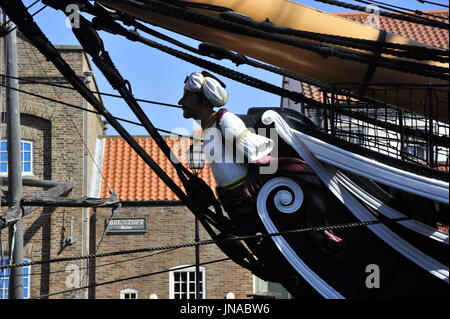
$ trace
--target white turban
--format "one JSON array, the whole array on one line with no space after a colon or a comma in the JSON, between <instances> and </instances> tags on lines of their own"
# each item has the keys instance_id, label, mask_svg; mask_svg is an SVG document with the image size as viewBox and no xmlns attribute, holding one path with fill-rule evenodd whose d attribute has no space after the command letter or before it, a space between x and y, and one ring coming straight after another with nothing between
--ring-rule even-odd
<instances>
[{"instance_id":1,"label":"white turban","mask_svg":"<svg viewBox=\"0 0 450 319\"><path fill-rule=\"evenodd\" d=\"M197 92L202 92L215 107L222 106L226 104L228 99L228 95L226 89L215 79L211 77L206 77L202 74L198 72L193 72L186 80L184 89L188 91Z\"/></svg>"}]
</instances>

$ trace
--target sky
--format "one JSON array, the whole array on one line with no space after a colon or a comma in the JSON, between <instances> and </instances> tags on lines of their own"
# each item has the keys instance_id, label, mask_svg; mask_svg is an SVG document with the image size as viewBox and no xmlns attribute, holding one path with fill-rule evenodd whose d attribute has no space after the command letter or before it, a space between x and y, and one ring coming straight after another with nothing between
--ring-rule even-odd
<instances>
[{"instance_id":1,"label":"sky","mask_svg":"<svg viewBox=\"0 0 450 319\"><path fill-rule=\"evenodd\" d=\"M186 76L194 71L201 71L200 68L154 49L135 42L130 41L122 37L100 32L106 48L124 78L131 82L134 97L173 104L177 104L183 92L183 83ZM226 83L229 97L226 107L229 111L243 114L249 107L280 107L280 97L219 76ZM193 121L184 119L180 109L141 103L143 108L155 127L183 134L190 134L197 126ZM66 18L64 14L51 8L47 8L34 17L36 21L54 45L69 45L78 44L70 28L66 27ZM263 80L278 86L282 86L282 78L278 75L248 66L236 66L230 62L210 60L224 66ZM104 104L113 115L132 120L137 120L127 104L120 99L103 97ZM441 7L429 4L423 4L416 0L383 0L387 3L411 9L427 10L444 9ZM325 4L314 0L293 1L327 12L350 12L350 10ZM101 92L116 94L98 70L94 65L94 73ZM197 47L198 42L174 33L154 27L155 29L192 46ZM144 128L131 124L121 123L132 135L149 135ZM115 130L109 126L106 135L118 135ZM30 10L31 14L39 9L43 4L39 3ZM442 0L433 0L433 2L448 5L448 1ZM25 5L32 4L33 0L24 0ZM344 2L362 5L356 1L350 0ZM156 40L166 45L173 46L162 41Z\"/></svg>"}]
</instances>

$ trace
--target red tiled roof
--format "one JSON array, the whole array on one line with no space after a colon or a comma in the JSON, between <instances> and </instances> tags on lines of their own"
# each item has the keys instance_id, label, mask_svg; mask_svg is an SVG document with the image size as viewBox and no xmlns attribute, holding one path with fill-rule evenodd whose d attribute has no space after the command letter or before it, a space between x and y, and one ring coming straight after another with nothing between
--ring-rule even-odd
<instances>
[{"instance_id":1,"label":"red tiled roof","mask_svg":"<svg viewBox=\"0 0 450 319\"><path fill-rule=\"evenodd\" d=\"M395 33L418 41L423 43L432 45L440 48L449 49L449 31L444 29L435 28L418 24L412 23L406 21L389 18L381 16L380 19L380 28L392 33ZM317 87L302 82L302 90L304 95L322 101L322 95ZM338 13L336 14L342 17L363 24L368 16L368 13L356 13ZM449 17L449 10L431 10L423 12L443 17Z\"/></svg>"},{"instance_id":2,"label":"red tiled roof","mask_svg":"<svg viewBox=\"0 0 450 319\"><path fill-rule=\"evenodd\" d=\"M174 201L178 199L175 195L129 146L126 141L119 137L106 137L106 139L102 173L107 182L102 181L100 197L110 197L107 185L114 190L123 201ZM135 138L137 141L162 169L183 189L182 185L172 165L166 158L153 139L148 137ZM167 143L174 153L181 161L191 143L189 139L183 138L175 139L165 138ZM204 169L201 170L199 176L214 189L216 184L208 164L206 164ZM188 163L184 165L188 168Z\"/></svg>"}]
</instances>

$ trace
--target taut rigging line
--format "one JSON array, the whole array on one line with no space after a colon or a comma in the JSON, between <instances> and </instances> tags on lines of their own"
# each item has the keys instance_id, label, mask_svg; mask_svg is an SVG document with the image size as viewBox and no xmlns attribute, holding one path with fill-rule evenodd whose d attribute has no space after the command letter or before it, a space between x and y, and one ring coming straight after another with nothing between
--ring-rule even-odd
<instances>
[{"instance_id":1,"label":"taut rigging line","mask_svg":"<svg viewBox=\"0 0 450 319\"><path fill-rule=\"evenodd\" d=\"M409 73L430 77L448 80L448 69L436 66L432 66L420 63L383 57L375 57L370 54L353 52L348 50L339 49L331 46L319 45L295 39L283 37L276 34L264 31L198 12L171 5L167 3L154 0L147 0L146 4L132 0L114 0L126 3L134 7L151 11L160 14L192 23L199 24L208 27L248 36L269 41L285 44L314 52L323 56L333 56L344 59ZM90 12L95 14L95 8ZM131 36L130 40L134 40Z\"/></svg>"},{"instance_id":2,"label":"taut rigging line","mask_svg":"<svg viewBox=\"0 0 450 319\"><path fill-rule=\"evenodd\" d=\"M209 195L214 197L207 197L202 193L198 192L203 198L203 200L193 201L190 196L196 196L195 190L188 195L170 178L167 174L149 155L126 130L109 112L78 77L34 21L20 0L0 0L1 5L9 17L19 28L19 29L29 40L62 74L69 82L112 126L144 161L182 202L197 216L210 237L215 239L222 238L234 238L235 228L228 218L217 212L210 211L211 200L216 200L210 188ZM226 244L218 244L222 251L227 255L236 263L250 270L256 275L264 278L267 277L266 271L260 261L256 259L252 253L240 242L235 242ZM207 191L198 183L191 185L199 191ZM214 227L220 232L213 231L212 225L207 219L208 217L217 223ZM59 1L56 4L56 8L60 7L65 8L64 3Z\"/></svg>"},{"instance_id":3,"label":"taut rigging line","mask_svg":"<svg viewBox=\"0 0 450 319\"><path fill-rule=\"evenodd\" d=\"M435 27L443 29L448 29L449 25L445 23L438 21L433 20L429 21L419 17L413 17L405 15L397 14L391 12L381 11L380 9L379 13L381 16L385 16L391 18L419 24ZM353 10L364 12L366 12L366 8L361 6L335 0L313 0L315 1L324 3L337 6L342 7Z\"/></svg>"},{"instance_id":4,"label":"taut rigging line","mask_svg":"<svg viewBox=\"0 0 450 319\"><path fill-rule=\"evenodd\" d=\"M65 102L38 94L21 89L19 89L13 88L4 84L0 83L0 86L14 90L15 90L21 93L30 95L39 98L52 102L64 105L73 108L95 114L102 115L102 114L96 111L84 108L84 107ZM166 133L167 133L184 138L192 139L194 137L180 134L174 133L170 131L159 128L156 128L156 130ZM116 120L139 126L143 126L141 123L126 119L119 117L114 117Z\"/></svg>"},{"instance_id":5,"label":"taut rigging line","mask_svg":"<svg viewBox=\"0 0 450 319\"><path fill-rule=\"evenodd\" d=\"M175 244L157 247L143 248L131 250L126 250L80 256L56 258L45 260L28 262L6 265L0 265L0 269L8 269L33 265L37 265L72 261L84 259L100 258L114 256L124 255L147 252L161 251L172 249L187 248L191 247L215 244L219 245L224 243L256 239L269 238L279 236L294 235L307 232L343 229L381 224L395 223L403 221L416 219L414 216L406 216L408 217L393 218L389 218L371 221L353 222L347 223L313 227L291 230L280 232L251 235L241 236L236 236L232 238L226 238L205 240L188 243Z\"/></svg>"}]
</instances>

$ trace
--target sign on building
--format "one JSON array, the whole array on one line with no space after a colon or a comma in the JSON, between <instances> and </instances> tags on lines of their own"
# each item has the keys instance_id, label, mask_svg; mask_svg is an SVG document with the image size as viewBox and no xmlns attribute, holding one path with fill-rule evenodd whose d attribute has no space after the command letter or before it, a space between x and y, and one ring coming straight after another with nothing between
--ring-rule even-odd
<instances>
[{"instance_id":1,"label":"sign on building","mask_svg":"<svg viewBox=\"0 0 450 319\"><path fill-rule=\"evenodd\" d=\"M146 218L112 218L107 220L107 233L127 233L146 232L147 228L146 227Z\"/></svg>"}]
</instances>

